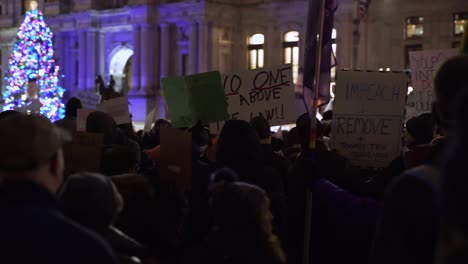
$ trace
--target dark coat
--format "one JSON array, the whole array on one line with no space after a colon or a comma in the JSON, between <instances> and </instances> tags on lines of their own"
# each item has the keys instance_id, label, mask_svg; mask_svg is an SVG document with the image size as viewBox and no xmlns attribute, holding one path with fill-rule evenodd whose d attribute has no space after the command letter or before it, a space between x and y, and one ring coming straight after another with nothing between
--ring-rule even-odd
<instances>
[{"instance_id":1,"label":"dark coat","mask_svg":"<svg viewBox=\"0 0 468 264\"><path fill-rule=\"evenodd\" d=\"M78 264L87 263L117 263L114 255L110 248L100 237L65 217L61 212L55 197L42 187L31 183L4 183L0 188L0 211L2 215L0 219L0 233L1 263L43 263L51 264L74 263Z\"/></svg>"},{"instance_id":2,"label":"dark coat","mask_svg":"<svg viewBox=\"0 0 468 264\"><path fill-rule=\"evenodd\" d=\"M387 191L384 203L384 209L376 233L373 249L371 253L371 263L379 264L392 263L432 263L437 239L438 222L439 209L438 205L439 195L439 185L440 177L437 171L439 167L438 158L444 151L446 143L444 139L439 139L432 145L430 155L425 159L421 165L405 172L395 180Z\"/></svg>"},{"instance_id":3,"label":"dark coat","mask_svg":"<svg viewBox=\"0 0 468 264\"><path fill-rule=\"evenodd\" d=\"M278 172L283 180L283 183L285 183L288 172L291 165L291 164L288 159L284 156L278 153L274 152L273 147L271 144L263 144L261 145L266 165L270 166Z\"/></svg>"},{"instance_id":4,"label":"dark coat","mask_svg":"<svg viewBox=\"0 0 468 264\"><path fill-rule=\"evenodd\" d=\"M289 221L287 250L289 263L302 263L305 217L306 186L311 185L312 199L312 215L310 227L310 263L325 263L329 264L340 263L366 263L381 205L374 200L354 195L342 189L321 177L321 170L318 171L319 175L307 175L311 178L305 178L303 157L299 157L296 163L292 167L287 186Z\"/></svg>"},{"instance_id":5,"label":"dark coat","mask_svg":"<svg viewBox=\"0 0 468 264\"><path fill-rule=\"evenodd\" d=\"M241 181L256 185L266 191L271 202L271 210L274 218L273 223L276 228L275 232L282 240L285 233L285 229L287 225L287 208L285 191L283 181L280 174L268 165L265 161L264 157L258 136L249 123L239 120L230 120L225 123L218 139L217 148L217 164L218 168L226 167L231 169L239 176Z\"/></svg>"},{"instance_id":6,"label":"dark coat","mask_svg":"<svg viewBox=\"0 0 468 264\"><path fill-rule=\"evenodd\" d=\"M257 244L253 239L239 235L229 234L222 234L218 231L212 231L205 241L201 245L190 252L184 258L183 263L192 264L255 264L259 263L266 264L282 264L281 260L274 255L274 251L273 253Z\"/></svg>"}]
</instances>

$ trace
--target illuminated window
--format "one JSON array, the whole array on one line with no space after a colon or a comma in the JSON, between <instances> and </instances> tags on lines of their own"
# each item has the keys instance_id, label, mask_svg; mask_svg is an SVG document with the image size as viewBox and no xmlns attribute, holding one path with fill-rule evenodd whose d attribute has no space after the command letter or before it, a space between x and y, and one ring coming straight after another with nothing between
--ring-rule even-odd
<instances>
[{"instance_id":1,"label":"illuminated window","mask_svg":"<svg viewBox=\"0 0 468 264\"><path fill-rule=\"evenodd\" d=\"M424 22L424 18L422 17L411 17L406 19L406 39L410 39L419 38L423 37L424 32L424 28L423 24Z\"/></svg>"},{"instance_id":2,"label":"illuminated window","mask_svg":"<svg viewBox=\"0 0 468 264\"><path fill-rule=\"evenodd\" d=\"M465 24L468 20L468 12L464 12L466 13L462 13L454 14L454 35L457 36L462 36L464 32L465 28Z\"/></svg>"},{"instance_id":3,"label":"illuminated window","mask_svg":"<svg viewBox=\"0 0 468 264\"><path fill-rule=\"evenodd\" d=\"M287 64L292 64L293 74L293 79L294 83L297 83L297 79L299 74L299 32L295 31L290 31L284 34L283 46L284 52L284 63Z\"/></svg>"},{"instance_id":4,"label":"illuminated window","mask_svg":"<svg viewBox=\"0 0 468 264\"><path fill-rule=\"evenodd\" d=\"M264 46L265 38L263 34L255 34L248 39L249 59L249 69L253 69L262 68L264 67Z\"/></svg>"}]
</instances>

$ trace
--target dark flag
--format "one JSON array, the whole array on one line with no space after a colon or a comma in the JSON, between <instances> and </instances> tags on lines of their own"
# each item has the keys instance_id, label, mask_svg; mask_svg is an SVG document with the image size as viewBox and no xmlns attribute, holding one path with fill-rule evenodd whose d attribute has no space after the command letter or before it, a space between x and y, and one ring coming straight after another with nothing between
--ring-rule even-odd
<instances>
[{"instance_id":1,"label":"dark flag","mask_svg":"<svg viewBox=\"0 0 468 264\"><path fill-rule=\"evenodd\" d=\"M364 21L367 16L367 15L371 1L372 0L360 0L359 3L359 16L360 22Z\"/></svg>"},{"instance_id":2,"label":"dark flag","mask_svg":"<svg viewBox=\"0 0 468 264\"><path fill-rule=\"evenodd\" d=\"M462 43L460 51L461 51L461 54L465 54L468 55L468 20L465 25L464 34L462 39Z\"/></svg>"},{"instance_id":3,"label":"dark flag","mask_svg":"<svg viewBox=\"0 0 468 264\"><path fill-rule=\"evenodd\" d=\"M314 97L314 86L316 66L318 39L317 37L320 32L320 4L321 0L310 0L309 5L305 51L304 70L303 75L304 99L306 100L310 113L311 101ZM330 83L332 63L332 52L332 34L334 23L334 14L337 8L337 0L325 0L325 10L324 25L321 45L322 45L320 76L320 84L318 90L318 106L326 104L330 101L331 97L330 92Z\"/></svg>"}]
</instances>

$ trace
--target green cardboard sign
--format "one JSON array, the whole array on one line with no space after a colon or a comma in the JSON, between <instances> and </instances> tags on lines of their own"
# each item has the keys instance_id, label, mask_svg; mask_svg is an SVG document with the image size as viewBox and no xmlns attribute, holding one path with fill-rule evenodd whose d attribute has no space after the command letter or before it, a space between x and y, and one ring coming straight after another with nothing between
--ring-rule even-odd
<instances>
[{"instance_id":1,"label":"green cardboard sign","mask_svg":"<svg viewBox=\"0 0 468 264\"><path fill-rule=\"evenodd\" d=\"M182 127L189 127L195 125L199 120L204 124L208 124L214 122L226 120L228 115L227 110L227 105L220 73L218 72L209 72L187 76L164 78L162 81L165 101L168 107L168 114L173 126L177 128Z\"/></svg>"}]
</instances>

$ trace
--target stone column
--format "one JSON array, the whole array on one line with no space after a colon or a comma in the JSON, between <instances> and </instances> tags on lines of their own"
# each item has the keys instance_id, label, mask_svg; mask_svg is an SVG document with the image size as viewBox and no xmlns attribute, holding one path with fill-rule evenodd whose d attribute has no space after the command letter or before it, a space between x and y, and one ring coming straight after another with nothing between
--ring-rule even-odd
<instances>
[{"instance_id":1,"label":"stone column","mask_svg":"<svg viewBox=\"0 0 468 264\"><path fill-rule=\"evenodd\" d=\"M193 22L190 26L190 34L189 39L190 37L189 50L190 68L190 72L188 73L192 74L197 73L197 67L198 65L197 60L199 60L198 56L197 55L197 23Z\"/></svg>"},{"instance_id":2,"label":"stone column","mask_svg":"<svg viewBox=\"0 0 468 264\"><path fill-rule=\"evenodd\" d=\"M170 39L169 24L165 23L161 23L160 26L161 35L160 60L160 77L162 78L166 77L170 75L170 44L171 46Z\"/></svg>"},{"instance_id":3,"label":"stone column","mask_svg":"<svg viewBox=\"0 0 468 264\"><path fill-rule=\"evenodd\" d=\"M87 34L85 29L80 29L78 33L78 41L79 39L78 46L78 63L79 67L78 74L78 89L81 90L85 90L86 88L86 76L88 64L86 55Z\"/></svg>"},{"instance_id":4,"label":"stone column","mask_svg":"<svg viewBox=\"0 0 468 264\"><path fill-rule=\"evenodd\" d=\"M134 51L132 65L132 86L130 90L133 94L134 93L140 90L141 86L141 66L140 62L141 56L141 48L140 29L140 25L135 25L133 28L133 43Z\"/></svg>"},{"instance_id":5,"label":"stone column","mask_svg":"<svg viewBox=\"0 0 468 264\"><path fill-rule=\"evenodd\" d=\"M96 60L97 62L96 32L94 29L90 29L86 34L87 38L86 53L87 69L86 67L87 72L86 77L86 89L89 90L93 90L95 85L94 82L96 75L97 69L97 65Z\"/></svg>"},{"instance_id":6,"label":"stone column","mask_svg":"<svg viewBox=\"0 0 468 264\"><path fill-rule=\"evenodd\" d=\"M99 75L100 75L104 78L106 73L105 72L106 67L105 42L105 32L101 31L98 34L98 67L97 71Z\"/></svg>"},{"instance_id":7,"label":"stone column","mask_svg":"<svg viewBox=\"0 0 468 264\"><path fill-rule=\"evenodd\" d=\"M206 72L208 67L208 56L207 52L209 47L208 38L208 26L207 22L203 21L199 22L198 23L198 72Z\"/></svg>"},{"instance_id":8,"label":"stone column","mask_svg":"<svg viewBox=\"0 0 468 264\"><path fill-rule=\"evenodd\" d=\"M160 69L161 63L161 40L159 27L157 25L152 27L152 31L153 33L151 37L152 45L150 45L150 49L151 51L152 57L150 58L152 67L151 68L150 75L152 75L152 84L151 84L153 88L159 88L160 78L161 73Z\"/></svg>"},{"instance_id":9,"label":"stone column","mask_svg":"<svg viewBox=\"0 0 468 264\"><path fill-rule=\"evenodd\" d=\"M144 93L151 87L153 83L152 79L153 73L152 75L152 66L154 61L154 57L152 55L152 49L149 48L151 43L149 42L152 38L153 26L146 24L141 25L140 38L140 67L141 84L140 82L141 88L141 92Z\"/></svg>"}]
</instances>

